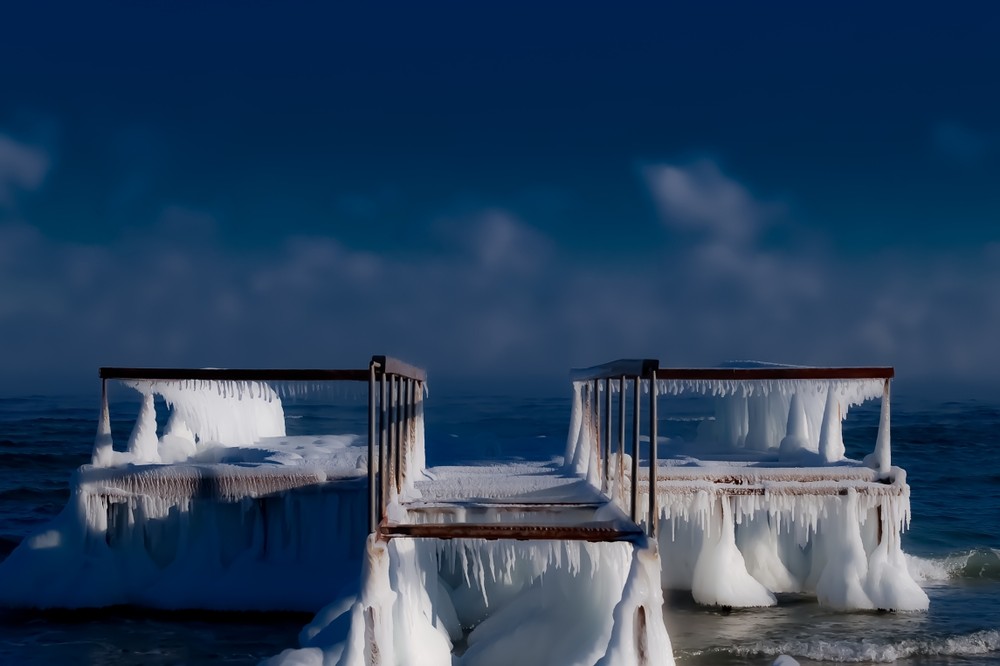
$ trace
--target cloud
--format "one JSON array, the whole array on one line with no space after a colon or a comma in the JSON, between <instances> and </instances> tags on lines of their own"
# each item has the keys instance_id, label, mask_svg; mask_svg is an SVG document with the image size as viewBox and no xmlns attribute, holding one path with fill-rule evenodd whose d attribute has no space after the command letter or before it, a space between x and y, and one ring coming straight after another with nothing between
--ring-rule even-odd
<instances>
[{"instance_id":1,"label":"cloud","mask_svg":"<svg viewBox=\"0 0 1000 666\"><path fill-rule=\"evenodd\" d=\"M47 154L40 149L19 142L7 135L0 133L0 206L12 206L17 191L34 191L41 186L50 167L50 160Z\"/></svg>"},{"instance_id":2,"label":"cloud","mask_svg":"<svg viewBox=\"0 0 1000 666\"><path fill-rule=\"evenodd\" d=\"M709 364L736 357L809 364L896 364L901 376L989 378L1000 369L1000 301L1000 270L996 247L959 255L919 256L895 253L861 259L838 256L819 243L773 248L762 233L776 204L758 201L743 184L711 163L696 166L654 165L646 173L670 174L666 195L675 206L663 215L671 238L661 246L619 262L579 256L510 211L494 208L439 220L428 228L440 241L431 251L381 253L353 248L335 237L290 235L269 249L237 249L221 244L211 214L184 206L166 206L158 224L128 233L108 245L83 245L50 239L29 224L0 223L0 376L3 389L81 380L86 388L98 365L309 366L357 366L373 353L391 353L428 367L432 377L493 382L543 381L561 387L567 368L627 356L655 356L672 365ZM666 218L679 211L708 225L698 235ZM745 221L754 233L733 232L727 216ZM719 192L726 201L715 205L704 197ZM663 186L663 178L651 178L650 188Z\"/></svg>"},{"instance_id":3,"label":"cloud","mask_svg":"<svg viewBox=\"0 0 1000 666\"><path fill-rule=\"evenodd\" d=\"M665 224L676 230L705 232L716 241L729 245L742 244L756 237L774 214L774 206L758 202L743 185L723 174L715 162L703 159L686 165L660 164L648 165L643 168L644 177Z\"/></svg>"}]
</instances>

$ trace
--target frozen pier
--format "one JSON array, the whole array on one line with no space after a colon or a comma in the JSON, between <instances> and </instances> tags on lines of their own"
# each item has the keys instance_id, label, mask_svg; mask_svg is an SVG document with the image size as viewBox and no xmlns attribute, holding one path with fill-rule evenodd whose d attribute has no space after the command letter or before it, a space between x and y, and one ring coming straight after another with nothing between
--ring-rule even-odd
<instances>
[{"instance_id":1,"label":"frozen pier","mask_svg":"<svg viewBox=\"0 0 1000 666\"><path fill-rule=\"evenodd\" d=\"M702 370L661 368L656 360L624 360L571 372L573 399L565 457L562 462L425 467L425 371L385 356L374 356L366 368L334 370L102 368L102 402L92 461L73 475L71 502L55 521L24 541L0 567L0 603L8 606L83 607L115 605L232 610L308 610L318 614L301 635L301 648L275 658L277 664L506 664L514 652L523 666L534 664L672 664L671 644L662 620L663 589L689 589L697 603L732 607L774 605L784 593L807 594L834 608L922 609L928 599L907 573L898 539L909 518L909 489L904 471L891 465L889 393L892 368L825 369L754 365ZM847 457L840 426L852 406L881 398L881 420L872 452L861 461ZM111 420L108 392L122 385L139 398L135 423L126 439ZM296 433L288 434L285 402L320 395L323 409L296 415ZM346 393L367 398L367 404L329 417L329 403Z\"/></svg>"},{"instance_id":2,"label":"frozen pier","mask_svg":"<svg viewBox=\"0 0 1000 666\"><path fill-rule=\"evenodd\" d=\"M689 590L698 603L731 607L774 605L779 593L814 594L821 603L840 609L926 610L928 598L907 572L899 536L909 521L909 491L904 470L891 465L890 418L890 384L893 368L809 368L749 363L709 369L660 368L656 359L620 361L573 372L574 403L565 461L616 501L659 542L664 587ZM847 457L841 427L851 407L881 397L880 421L871 453L856 461Z\"/></svg>"}]
</instances>

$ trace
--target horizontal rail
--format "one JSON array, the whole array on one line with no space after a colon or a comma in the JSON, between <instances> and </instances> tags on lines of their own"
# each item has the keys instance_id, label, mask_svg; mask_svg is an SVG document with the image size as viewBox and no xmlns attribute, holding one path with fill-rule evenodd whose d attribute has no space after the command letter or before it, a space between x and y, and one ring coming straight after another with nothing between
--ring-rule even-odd
<instances>
[{"instance_id":1,"label":"horizontal rail","mask_svg":"<svg viewBox=\"0 0 1000 666\"><path fill-rule=\"evenodd\" d=\"M441 501L426 502L422 501L408 502L403 506L409 511L422 512L438 510L467 509L496 509L508 511L523 512L576 509L583 510L596 510L605 506L607 502L573 502L569 501L561 502L507 502L502 499L491 500L486 499Z\"/></svg>"},{"instance_id":2,"label":"horizontal rail","mask_svg":"<svg viewBox=\"0 0 1000 666\"><path fill-rule=\"evenodd\" d=\"M406 363L395 358L383 355L372 356L371 363L378 368L378 371L390 375L413 379L422 382L426 381L426 371Z\"/></svg>"},{"instance_id":3,"label":"horizontal rail","mask_svg":"<svg viewBox=\"0 0 1000 666\"><path fill-rule=\"evenodd\" d=\"M656 379L671 380L764 380L777 379L781 380L800 379L816 380L829 379L890 379L894 377L894 367L761 367L759 368L660 368L655 371Z\"/></svg>"},{"instance_id":4,"label":"horizontal rail","mask_svg":"<svg viewBox=\"0 0 1000 666\"><path fill-rule=\"evenodd\" d=\"M619 378L623 376L628 378L641 377L646 378L659 367L659 361L655 359L620 359L614 361L586 368L572 369L570 375L572 381L584 381L608 378Z\"/></svg>"},{"instance_id":5,"label":"horizontal rail","mask_svg":"<svg viewBox=\"0 0 1000 666\"><path fill-rule=\"evenodd\" d=\"M368 369L236 369L214 368L146 368L100 367L100 379L133 380L196 380L219 381L368 381Z\"/></svg>"},{"instance_id":6,"label":"horizontal rail","mask_svg":"<svg viewBox=\"0 0 1000 666\"><path fill-rule=\"evenodd\" d=\"M843 485L831 485L806 482L802 483L792 483L775 486L769 484L761 485L734 485L718 483L701 484L686 482L657 482L656 491L658 495L691 495L704 492L716 495L739 496L847 496L853 491L859 495L886 496L903 496L907 490L902 486L891 484L871 483ZM640 482L639 486L648 492L648 482Z\"/></svg>"},{"instance_id":7,"label":"horizontal rail","mask_svg":"<svg viewBox=\"0 0 1000 666\"><path fill-rule=\"evenodd\" d=\"M641 529L631 528L588 526L516 525L468 523L447 523L445 524L383 524L380 528L380 534L385 538L485 539L490 540L506 539L519 540L562 540L600 542L629 541L644 538L644 533Z\"/></svg>"}]
</instances>

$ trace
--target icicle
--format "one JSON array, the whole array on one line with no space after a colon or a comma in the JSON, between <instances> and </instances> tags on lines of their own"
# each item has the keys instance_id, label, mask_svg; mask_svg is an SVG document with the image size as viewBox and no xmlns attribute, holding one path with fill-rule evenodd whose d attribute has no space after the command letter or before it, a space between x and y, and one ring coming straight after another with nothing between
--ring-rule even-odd
<instances>
[{"instance_id":1,"label":"icicle","mask_svg":"<svg viewBox=\"0 0 1000 666\"><path fill-rule=\"evenodd\" d=\"M156 416L154 398L150 391L144 394L139 413L128 443L128 452L132 455L135 462L143 463L160 462L159 454L157 450L158 440L156 433Z\"/></svg>"},{"instance_id":2,"label":"icicle","mask_svg":"<svg viewBox=\"0 0 1000 666\"><path fill-rule=\"evenodd\" d=\"M112 465L113 451L113 441L111 432L106 380L102 384L101 407L98 426L92 456L92 464L96 467L108 467Z\"/></svg>"},{"instance_id":3,"label":"icicle","mask_svg":"<svg viewBox=\"0 0 1000 666\"><path fill-rule=\"evenodd\" d=\"M840 404L832 384L827 391L827 396L820 433L819 446L819 453L823 460L830 463L838 461L844 457L845 449L842 437L842 417Z\"/></svg>"},{"instance_id":4,"label":"icicle","mask_svg":"<svg viewBox=\"0 0 1000 666\"><path fill-rule=\"evenodd\" d=\"M797 458L802 450L808 450L808 435L805 412L800 394L794 393L791 399L786 430L786 435L781 441L779 447L779 460L785 460Z\"/></svg>"},{"instance_id":5,"label":"icicle","mask_svg":"<svg viewBox=\"0 0 1000 666\"><path fill-rule=\"evenodd\" d=\"M886 379L884 385L878 434L874 452L865 456L864 463L871 468L878 470L880 478L884 479L889 476L891 464L890 417L890 381Z\"/></svg>"}]
</instances>

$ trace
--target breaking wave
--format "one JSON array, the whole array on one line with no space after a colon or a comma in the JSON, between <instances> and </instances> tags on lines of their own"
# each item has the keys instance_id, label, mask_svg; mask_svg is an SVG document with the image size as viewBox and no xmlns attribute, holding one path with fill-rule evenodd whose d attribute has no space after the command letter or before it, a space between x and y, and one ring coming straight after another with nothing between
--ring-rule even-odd
<instances>
[{"instance_id":1,"label":"breaking wave","mask_svg":"<svg viewBox=\"0 0 1000 666\"><path fill-rule=\"evenodd\" d=\"M979 548L968 551L961 552L938 558L924 558L907 555L907 567L912 577L920 583L944 582L956 579L979 579L1000 580L1000 550L992 548Z\"/></svg>"},{"instance_id":2,"label":"breaking wave","mask_svg":"<svg viewBox=\"0 0 1000 666\"><path fill-rule=\"evenodd\" d=\"M956 657L982 655L1000 651L1000 630L994 629L954 636L923 639L906 639L895 641L872 639L860 640L821 640L761 641L749 644L707 650L699 654L737 656L742 658L763 657L776 657L783 654L814 661L848 663L870 662L887 663L911 657Z\"/></svg>"}]
</instances>

